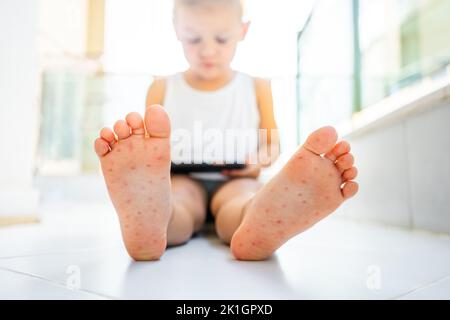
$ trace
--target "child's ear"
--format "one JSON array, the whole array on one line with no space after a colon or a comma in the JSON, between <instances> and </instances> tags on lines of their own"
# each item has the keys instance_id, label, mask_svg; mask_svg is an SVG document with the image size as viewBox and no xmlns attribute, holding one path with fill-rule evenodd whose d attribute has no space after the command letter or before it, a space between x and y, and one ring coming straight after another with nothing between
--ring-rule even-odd
<instances>
[{"instance_id":1,"label":"child's ear","mask_svg":"<svg viewBox=\"0 0 450 320\"><path fill-rule=\"evenodd\" d=\"M245 39L251 24L251 22L249 21L242 23L242 30L241 37L240 41L243 41Z\"/></svg>"}]
</instances>

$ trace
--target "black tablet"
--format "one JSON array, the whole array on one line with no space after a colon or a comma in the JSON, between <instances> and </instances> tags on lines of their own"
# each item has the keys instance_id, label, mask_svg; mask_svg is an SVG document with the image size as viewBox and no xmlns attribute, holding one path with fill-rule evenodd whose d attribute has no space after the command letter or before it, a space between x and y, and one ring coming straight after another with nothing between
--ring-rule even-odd
<instances>
[{"instance_id":1,"label":"black tablet","mask_svg":"<svg viewBox=\"0 0 450 320\"><path fill-rule=\"evenodd\" d=\"M236 170L243 169L247 166L244 164L236 164L238 163L230 164L216 165L204 163L200 164L177 164L171 163L171 173L178 174L185 174L197 172L220 172L224 170Z\"/></svg>"}]
</instances>

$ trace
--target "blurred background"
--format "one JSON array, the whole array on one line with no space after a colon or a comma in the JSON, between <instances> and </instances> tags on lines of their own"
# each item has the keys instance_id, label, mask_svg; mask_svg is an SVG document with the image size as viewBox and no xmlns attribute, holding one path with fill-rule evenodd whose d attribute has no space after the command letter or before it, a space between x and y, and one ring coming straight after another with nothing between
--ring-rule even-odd
<instances>
[{"instance_id":1,"label":"blurred background","mask_svg":"<svg viewBox=\"0 0 450 320\"><path fill-rule=\"evenodd\" d=\"M450 107L450 0L246 0L245 18L252 22L247 39L240 45L233 67L247 73L272 80L276 116L282 140L283 161L311 131L323 125L335 125L343 137L352 142L360 171L361 194L339 212L343 216L382 222L397 226L450 233L450 204L448 199L450 170L448 162ZM36 220L43 205L54 202L71 203L107 202L106 195L92 143L102 127L111 125L131 111L143 111L147 90L155 76L167 75L185 69L187 65L172 28L172 1L150 0L0 0L0 210L3 224Z\"/></svg>"}]
</instances>

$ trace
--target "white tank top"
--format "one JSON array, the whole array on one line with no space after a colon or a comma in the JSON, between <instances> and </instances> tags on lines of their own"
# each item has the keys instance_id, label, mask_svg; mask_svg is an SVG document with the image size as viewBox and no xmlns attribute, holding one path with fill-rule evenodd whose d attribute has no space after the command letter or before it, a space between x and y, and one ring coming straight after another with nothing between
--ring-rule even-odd
<instances>
[{"instance_id":1,"label":"white tank top","mask_svg":"<svg viewBox=\"0 0 450 320\"><path fill-rule=\"evenodd\" d=\"M202 91L192 88L186 81L182 73L178 73L167 78L165 95L163 104L170 117L172 130L171 143L171 151L172 161L183 163L193 162L197 163L204 162L211 163L215 161L230 163L234 162L243 163L248 155L256 151L258 147L258 131L260 118L256 95L254 80L251 76L242 73L236 72L232 80L222 88L215 91ZM208 179L217 179L222 180L227 178L220 174L202 173L203 174L191 174L197 178Z\"/></svg>"}]
</instances>

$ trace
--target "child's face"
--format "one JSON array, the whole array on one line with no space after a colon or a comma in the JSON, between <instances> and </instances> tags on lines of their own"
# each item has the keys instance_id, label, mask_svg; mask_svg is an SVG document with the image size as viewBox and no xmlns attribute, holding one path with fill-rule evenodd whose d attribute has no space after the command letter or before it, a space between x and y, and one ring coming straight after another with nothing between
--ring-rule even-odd
<instances>
[{"instance_id":1,"label":"child's face","mask_svg":"<svg viewBox=\"0 0 450 320\"><path fill-rule=\"evenodd\" d=\"M206 80L214 79L229 71L230 65L235 53L238 42L244 39L246 33L249 25L242 23L239 14L238 9L230 5L213 5L209 7L189 7L181 6L176 10L174 22L176 34L178 39L182 44L185 56L191 68L197 75Z\"/></svg>"}]
</instances>

